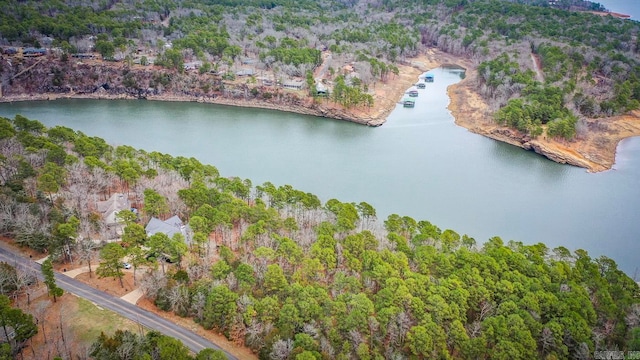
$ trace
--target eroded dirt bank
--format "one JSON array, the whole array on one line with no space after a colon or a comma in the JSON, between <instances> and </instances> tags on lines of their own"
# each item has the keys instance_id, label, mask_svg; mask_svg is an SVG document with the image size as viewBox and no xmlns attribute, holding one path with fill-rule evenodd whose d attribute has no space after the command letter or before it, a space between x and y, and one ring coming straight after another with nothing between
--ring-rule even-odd
<instances>
[{"instance_id":1,"label":"eroded dirt bank","mask_svg":"<svg viewBox=\"0 0 640 360\"><path fill-rule=\"evenodd\" d=\"M557 139L553 139L543 136L533 139L513 129L496 124L493 120L492 114L487 103L475 92L473 84L475 77L474 69L469 69L465 80L452 86L447 90L451 99L449 108L457 124L466 128L470 131L529 150L533 151L559 163L568 164L584 168L591 172L598 172L611 169L614 163L618 143L625 138L635 136L640 136L640 111L636 110L628 114L608 118L586 119L585 124L575 140L569 141Z\"/></svg>"}]
</instances>

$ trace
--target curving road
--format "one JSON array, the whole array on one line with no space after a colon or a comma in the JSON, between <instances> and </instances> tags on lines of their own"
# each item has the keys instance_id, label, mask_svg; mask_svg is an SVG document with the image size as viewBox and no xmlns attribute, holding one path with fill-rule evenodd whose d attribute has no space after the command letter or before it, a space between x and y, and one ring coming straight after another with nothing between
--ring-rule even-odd
<instances>
[{"instance_id":1,"label":"curving road","mask_svg":"<svg viewBox=\"0 0 640 360\"><path fill-rule=\"evenodd\" d=\"M133 321L137 322L150 329L156 330L166 335L178 339L193 352L197 353L203 349L210 348L223 351L228 359L238 359L223 349L206 339L181 326L171 322L153 313L129 303L121 299L91 287L79 281L59 273L55 273L57 285L61 288L70 293L93 302L97 306L113 311ZM30 260L16 254L4 248L0 247L0 260L24 271L29 271L35 273L42 280L40 265Z\"/></svg>"}]
</instances>

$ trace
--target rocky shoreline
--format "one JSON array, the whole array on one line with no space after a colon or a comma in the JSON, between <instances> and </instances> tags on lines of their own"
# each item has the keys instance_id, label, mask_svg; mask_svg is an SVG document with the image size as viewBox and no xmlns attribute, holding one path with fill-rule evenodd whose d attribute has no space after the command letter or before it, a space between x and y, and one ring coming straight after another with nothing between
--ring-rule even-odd
<instances>
[{"instance_id":1,"label":"rocky shoreline","mask_svg":"<svg viewBox=\"0 0 640 360\"><path fill-rule=\"evenodd\" d=\"M0 98L0 103L28 101L51 101L59 99L82 99L105 100L142 100L172 102L190 102L207 103L231 106L257 108L289 112L305 115L315 116L347 121L369 126L381 126L387 117L352 117L345 111L324 108L319 106L278 103L253 99L249 100L235 98L219 97L193 97L173 94L151 95L141 98L129 95L95 94L79 94L69 93L65 94L53 93L46 93L44 94L36 94L8 96Z\"/></svg>"},{"instance_id":2,"label":"rocky shoreline","mask_svg":"<svg viewBox=\"0 0 640 360\"><path fill-rule=\"evenodd\" d=\"M448 107L454 117L456 124L466 128L472 132L528 150L533 151L553 161L583 168L590 172L598 172L610 170L614 164L617 147L620 141L626 138L640 135L640 109L620 116L608 118L585 119L585 126L589 129L578 135L577 139L570 141L549 138L542 136L535 139L514 129L498 125L493 120L493 116L489 105L477 94L472 83L476 76L474 68L468 68L466 78L459 83L449 87L448 92L451 101Z\"/></svg>"},{"instance_id":3,"label":"rocky shoreline","mask_svg":"<svg viewBox=\"0 0 640 360\"><path fill-rule=\"evenodd\" d=\"M205 96L184 95L167 92L156 94L145 94L142 98L153 101L170 101L195 102L268 109L347 121L369 126L381 126L408 88L414 84L420 74L434 68L445 66L464 68L467 73L465 79L458 83L449 87L448 94L451 100L448 106L457 124L475 133L538 153L556 162L581 167L593 172L609 170L614 164L617 145L623 138L640 135L640 111L618 117L603 119L590 119L586 122L596 130L590 131L579 139L569 142L541 137L533 139L510 128L499 126L495 123L489 106L474 90L475 68L466 60L435 50L430 50L405 64L399 66L400 73L384 83L380 83L375 87L374 104L371 108L345 109L326 99L322 100L307 98L294 92L283 92L278 99L266 99L227 95ZM60 93L10 94L0 97L0 102L51 100L69 98L114 100L123 99L140 99L141 97L126 93L115 94L103 91L77 93L71 92Z\"/></svg>"}]
</instances>

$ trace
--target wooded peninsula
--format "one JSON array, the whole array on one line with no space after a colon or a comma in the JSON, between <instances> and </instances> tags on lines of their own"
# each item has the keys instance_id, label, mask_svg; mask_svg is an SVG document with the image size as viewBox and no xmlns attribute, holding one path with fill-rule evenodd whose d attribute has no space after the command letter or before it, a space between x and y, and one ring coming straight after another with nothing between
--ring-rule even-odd
<instances>
[{"instance_id":1,"label":"wooded peninsula","mask_svg":"<svg viewBox=\"0 0 640 360\"><path fill-rule=\"evenodd\" d=\"M550 1L444 0L424 0L408 6L402 1L287 1L179 2L167 0L138 2L67 2L1 1L6 12L0 15L0 34L4 52L0 67L3 101L54 99L59 97L134 98L209 102L276 109L352 121L379 127L420 73L440 66L455 65L467 70L466 78L449 89L455 122L471 131L538 152L553 160L601 172L614 164L617 144L623 138L640 135L640 95L639 36L640 23L608 14L600 4L575 0Z\"/></svg>"}]
</instances>

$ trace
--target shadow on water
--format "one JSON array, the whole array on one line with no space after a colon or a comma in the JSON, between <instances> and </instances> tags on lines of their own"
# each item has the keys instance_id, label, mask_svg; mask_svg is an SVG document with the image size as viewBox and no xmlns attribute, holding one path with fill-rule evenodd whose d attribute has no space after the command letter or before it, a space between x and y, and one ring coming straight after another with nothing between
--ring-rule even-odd
<instances>
[{"instance_id":1,"label":"shadow on water","mask_svg":"<svg viewBox=\"0 0 640 360\"><path fill-rule=\"evenodd\" d=\"M495 160L500 161L501 166L507 168L511 171L524 171L532 175L539 174L543 175L548 178L557 180L567 175L567 172L571 170L572 166L557 163L531 150L526 150L514 145L498 141L492 141L491 152Z\"/></svg>"}]
</instances>

